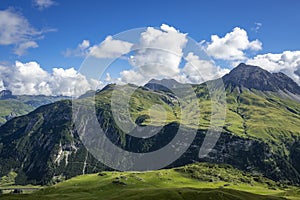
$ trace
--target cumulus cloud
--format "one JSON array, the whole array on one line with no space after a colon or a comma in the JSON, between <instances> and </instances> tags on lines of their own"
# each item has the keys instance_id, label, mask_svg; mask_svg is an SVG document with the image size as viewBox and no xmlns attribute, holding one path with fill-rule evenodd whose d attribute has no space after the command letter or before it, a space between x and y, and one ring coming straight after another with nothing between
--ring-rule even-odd
<instances>
[{"instance_id":1,"label":"cumulus cloud","mask_svg":"<svg viewBox=\"0 0 300 200\"><path fill-rule=\"evenodd\" d=\"M269 54L258 55L254 57L247 60L247 64L249 64L259 66L271 72L282 72L289 76L296 82L300 85L300 72L299 74L300 68L300 51L284 51L284 52L276 54L268 53Z\"/></svg>"},{"instance_id":2,"label":"cumulus cloud","mask_svg":"<svg viewBox=\"0 0 300 200\"><path fill-rule=\"evenodd\" d=\"M211 42L206 43L206 47L205 47L208 54L209 55L217 59L230 60L245 60L246 58L244 51L248 50L257 51L262 49L262 44L259 40L255 40L251 41L249 40L247 32L243 29L237 27L235 28L234 28L232 32L228 33L223 37L220 38L220 37L216 35L212 35L211 38Z\"/></svg>"},{"instance_id":3,"label":"cumulus cloud","mask_svg":"<svg viewBox=\"0 0 300 200\"><path fill-rule=\"evenodd\" d=\"M76 49L67 49L64 53L64 55L68 57L71 56L85 56L89 53L90 41L88 40L84 40L79 44L78 45Z\"/></svg>"},{"instance_id":4,"label":"cumulus cloud","mask_svg":"<svg viewBox=\"0 0 300 200\"><path fill-rule=\"evenodd\" d=\"M120 58L121 56L132 52L131 57L122 57L122 59L127 59L129 63L133 68L129 70L121 71L120 73L120 77L116 78L111 78L109 74L106 76L106 81L110 82L112 81L120 83L131 83L142 84L154 77L161 78L171 78L180 74L179 66L181 62L183 54L183 49L187 42L187 34L180 32L173 27L163 24L162 24L159 30L150 26L143 32L141 34L137 43L135 44L125 41L115 39L111 36L107 36L103 42L98 45L91 46L89 40L83 40L83 42L78 45L76 49L67 49L64 53L65 56L92 56L100 59L113 58Z\"/></svg>"},{"instance_id":5,"label":"cumulus cloud","mask_svg":"<svg viewBox=\"0 0 300 200\"><path fill-rule=\"evenodd\" d=\"M0 89L2 82L2 87L12 91L16 95L24 94L39 95L41 94L46 95L63 95L70 96L74 95L76 96L80 95L84 93L88 90L95 89L102 84L98 80L88 79L86 77L79 73L73 68L66 69L60 68L53 68L51 73L48 72L41 68L39 64L35 62L21 63L23 62L16 61L15 65L11 66L0 66Z\"/></svg>"},{"instance_id":6,"label":"cumulus cloud","mask_svg":"<svg viewBox=\"0 0 300 200\"><path fill-rule=\"evenodd\" d=\"M2 80L0 80L0 91L7 89L6 88L5 89L4 84Z\"/></svg>"},{"instance_id":7,"label":"cumulus cloud","mask_svg":"<svg viewBox=\"0 0 300 200\"><path fill-rule=\"evenodd\" d=\"M200 59L197 55L194 55L194 53L190 52L185 58L187 62L183 68L183 72L189 82L195 83L199 83L218 78L230 72L229 71L228 69L223 69L218 66L217 67L213 61L205 60Z\"/></svg>"},{"instance_id":8,"label":"cumulus cloud","mask_svg":"<svg viewBox=\"0 0 300 200\"><path fill-rule=\"evenodd\" d=\"M75 56L84 57L89 55L98 58L117 58L124 54L126 54L130 52L133 45L134 44L125 41L112 39L112 36L107 36L103 42L98 45L95 45L91 46L89 40L84 40L79 44L78 44L77 48L73 49L67 49L64 53L65 56Z\"/></svg>"},{"instance_id":9,"label":"cumulus cloud","mask_svg":"<svg viewBox=\"0 0 300 200\"><path fill-rule=\"evenodd\" d=\"M107 36L106 38L101 44L92 46L89 50L89 55L99 58L117 58L124 54L125 54L129 53L133 44L125 41L117 40L113 39L112 36Z\"/></svg>"},{"instance_id":10,"label":"cumulus cloud","mask_svg":"<svg viewBox=\"0 0 300 200\"><path fill-rule=\"evenodd\" d=\"M128 70L121 71L118 78L112 78L108 72L105 81L110 82L115 82L120 84L129 83L133 83L138 85L142 85L146 83L152 78L156 78L160 79L165 78L171 78L184 83L199 83L221 77L223 75L229 72L229 70L218 67L213 61L203 60L192 52L188 53L184 58L184 49L188 41L187 34L183 33L168 25L163 24L158 28L148 27L145 31L141 33L138 42L131 47L133 52L128 59L128 61L132 68Z\"/></svg>"},{"instance_id":11,"label":"cumulus cloud","mask_svg":"<svg viewBox=\"0 0 300 200\"><path fill-rule=\"evenodd\" d=\"M57 4L56 3L56 2L52 0L33 0L34 5L39 9L42 10L50 7Z\"/></svg>"},{"instance_id":12,"label":"cumulus cloud","mask_svg":"<svg viewBox=\"0 0 300 200\"><path fill-rule=\"evenodd\" d=\"M126 59L132 68L120 72L118 77L112 78L108 72L105 79L106 82L115 82L120 84L129 83L140 85L144 84L153 78L172 78L182 82L199 83L221 77L229 71L218 66L212 61L203 60L195 54L191 52L185 57L186 46L188 41L187 34L181 32L175 28L166 24L163 24L158 28L149 27L140 34L137 43L131 43L120 40L115 40L112 36L108 36L101 44L92 46L90 45L89 41L85 40L74 50L67 50L65 55L82 56L91 55L98 58L119 58L121 55L128 54L121 59ZM232 33L227 34L224 38L219 38L220 42L214 40L210 43L206 43L206 47L210 50L216 48L216 43L226 43L226 49L234 49L230 56L235 58L239 58L244 55L243 50L251 49L256 50L261 48L261 44L257 41L249 41L247 34L243 29L235 28ZM237 51L240 56L232 56ZM183 57L185 60L183 63Z\"/></svg>"},{"instance_id":13,"label":"cumulus cloud","mask_svg":"<svg viewBox=\"0 0 300 200\"><path fill-rule=\"evenodd\" d=\"M136 53L129 58L130 63L133 67L133 69L124 71L121 74L121 81L126 82L130 82L143 84L149 80L153 77L158 77L171 78L178 75L180 72L179 66L182 59L183 53L183 49L187 42L187 38L185 33L181 33L173 27L163 24L160 29L156 29L152 27L148 27L145 32L141 33L141 35L138 43L134 47Z\"/></svg>"},{"instance_id":14,"label":"cumulus cloud","mask_svg":"<svg viewBox=\"0 0 300 200\"><path fill-rule=\"evenodd\" d=\"M125 70L121 72L120 71L121 78L116 80L115 81L123 83L131 83L139 85L144 84L150 80L150 76L149 78L146 74L146 77L139 72L132 70Z\"/></svg>"},{"instance_id":15,"label":"cumulus cloud","mask_svg":"<svg viewBox=\"0 0 300 200\"><path fill-rule=\"evenodd\" d=\"M79 73L73 68L68 69L58 68L54 68L50 78L50 84L49 84L53 94L60 94L69 96L73 95L74 92L76 96L84 93L89 90L94 90L102 84L97 80L93 79L88 80L86 77ZM75 88L75 91L73 91L73 88Z\"/></svg>"},{"instance_id":16,"label":"cumulus cloud","mask_svg":"<svg viewBox=\"0 0 300 200\"><path fill-rule=\"evenodd\" d=\"M13 45L15 46L14 53L18 55L21 55L25 53L27 49L31 48L35 48L39 46L38 45L35 41L42 38L44 33L47 32L52 31L54 30L46 30L40 31L36 29L30 24L26 18L19 13L16 12L12 9L8 9L0 11L0 45Z\"/></svg>"}]
</instances>

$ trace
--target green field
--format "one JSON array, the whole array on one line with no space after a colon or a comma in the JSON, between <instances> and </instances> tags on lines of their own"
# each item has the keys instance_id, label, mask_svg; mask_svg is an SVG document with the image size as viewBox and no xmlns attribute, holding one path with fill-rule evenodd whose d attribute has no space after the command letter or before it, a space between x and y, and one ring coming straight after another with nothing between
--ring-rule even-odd
<instances>
[{"instance_id":1,"label":"green field","mask_svg":"<svg viewBox=\"0 0 300 200\"><path fill-rule=\"evenodd\" d=\"M97 174L93 174L78 176L66 181L57 184L53 186L44 187L37 191L30 194L3 194L0 199L63 199L67 200L82 199L123 199L127 200L144 199L218 199L233 199L231 200L240 199L300 199L300 191L295 187L285 186L263 177L259 175L254 175L237 170L228 165L219 165L200 163L177 168L143 172L101 172Z\"/></svg>"}]
</instances>

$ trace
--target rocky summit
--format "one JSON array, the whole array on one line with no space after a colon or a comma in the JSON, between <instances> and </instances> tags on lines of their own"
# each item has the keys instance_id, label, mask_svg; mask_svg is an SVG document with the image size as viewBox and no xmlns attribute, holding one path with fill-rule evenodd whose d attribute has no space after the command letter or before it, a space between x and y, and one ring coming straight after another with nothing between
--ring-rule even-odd
<instances>
[{"instance_id":1,"label":"rocky summit","mask_svg":"<svg viewBox=\"0 0 300 200\"><path fill-rule=\"evenodd\" d=\"M255 89L263 91L271 91L275 92L280 91L290 92L294 94L300 94L300 86L296 83L289 77L283 73L279 72L280 73L271 73L257 66L248 65L241 63L236 67L228 74L223 77L223 80L226 85L231 85L235 87L244 87L250 89Z\"/></svg>"}]
</instances>

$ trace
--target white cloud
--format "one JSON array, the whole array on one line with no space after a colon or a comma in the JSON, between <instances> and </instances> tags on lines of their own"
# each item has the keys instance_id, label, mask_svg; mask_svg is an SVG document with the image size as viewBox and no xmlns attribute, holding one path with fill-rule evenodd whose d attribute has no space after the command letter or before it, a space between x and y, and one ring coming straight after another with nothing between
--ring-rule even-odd
<instances>
[{"instance_id":1,"label":"white cloud","mask_svg":"<svg viewBox=\"0 0 300 200\"><path fill-rule=\"evenodd\" d=\"M300 51L284 51L284 52L276 54L268 53L269 54L258 55L253 58L247 60L247 64L249 64L259 66L271 72L282 72L289 76L290 77L296 82L300 85L300 73L297 72L300 70Z\"/></svg>"},{"instance_id":2,"label":"white cloud","mask_svg":"<svg viewBox=\"0 0 300 200\"><path fill-rule=\"evenodd\" d=\"M92 90L91 89L95 90L100 84L101 83L93 79L89 80L84 76L76 71L74 68L67 69L59 68L54 68L50 78L50 80L49 84L53 94L60 94L69 96L73 95L74 92L76 96L84 93L88 90ZM75 88L75 91L72 90Z\"/></svg>"},{"instance_id":3,"label":"white cloud","mask_svg":"<svg viewBox=\"0 0 300 200\"><path fill-rule=\"evenodd\" d=\"M162 24L160 28L164 31L167 32L171 32L178 33L179 31L175 29L175 28L170 26L166 24Z\"/></svg>"},{"instance_id":4,"label":"white cloud","mask_svg":"<svg viewBox=\"0 0 300 200\"><path fill-rule=\"evenodd\" d=\"M89 52L90 43L89 40L84 40L79 44L78 45L76 49L67 49L64 53L64 55L68 57L71 56L86 56Z\"/></svg>"},{"instance_id":5,"label":"white cloud","mask_svg":"<svg viewBox=\"0 0 300 200\"><path fill-rule=\"evenodd\" d=\"M226 74L230 72L229 71L228 69L223 69L215 65L212 61L200 59L197 55L194 55L194 53L190 52L185 58L187 62L183 69L183 73L186 75L188 82L195 83L199 83L215 79L221 77Z\"/></svg>"},{"instance_id":6,"label":"white cloud","mask_svg":"<svg viewBox=\"0 0 300 200\"><path fill-rule=\"evenodd\" d=\"M46 8L48 8L54 5L56 5L56 2L52 0L33 0L34 4L34 5L38 7L38 9L42 10Z\"/></svg>"},{"instance_id":7,"label":"white cloud","mask_svg":"<svg viewBox=\"0 0 300 200\"><path fill-rule=\"evenodd\" d=\"M83 50L88 48L90 46L90 42L87 40L83 40L81 44L80 43L78 47L80 48L78 49L83 49Z\"/></svg>"},{"instance_id":8,"label":"white cloud","mask_svg":"<svg viewBox=\"0 0 300 200\"><path fill-rule=\"evenodd\" d=\"M0 91L5 90L6 89L2 80L0 80Z\"/></svg>"},{"instance_id":9,"label":"white cloud","mask_svg":"<svg viewBox=\"0 0 300 200\"><path fill-rule=\"evenodd\" d=\"M146 77L139 72L137 72L133 70L125 70L120 73L121 77L121 79L119 79L121 83L132 83L137 85L141 85L144 84L150 80L150 78L146 76Z\"/></svg>"},{"instance_id":10,"label":"white cloud","mask_svg":"<svg viewBox=\"0 0 300 200\"><path fill-rule=\"evenodd\" d=\"M21 56L19 55L23 55L29 47L30 48L37 48L38 46L38 44L34 41L28 41L23 43L22 43L19 45L18 46L14 51L15 54Z\"/></svg>"},{"instance_id":11,"label":"white cloud","mask_svg":"<svg viewBox=\"0 0 300 200\"><path fill-rule=\"evenodd\" d=\"M122 40L115 40L112 36L108 36L102 43L91 47L89 42L87 40L78 45L76 49L72 50L68 49L65 53L66 56L83 56L90 55L99 58L117 58L132 51L134 53L127 59L133 68L128 70L120 71L120 77L112 79L108 73L105 80L108 82L127 83L133 83L141 85L147 82L152 78L174 78L182 80L186 80L181 75L181 70L179 66L181 62L183 54L183 49L188 41L187 34L180 32L173 27L163 24L162 24L159 30L150 26L143 32L141 34L137 44L133 44Z\"/></svg>"},{"instance_id":12,"label":"white cloud","mask_svg":"<svg viewBox=\"0 0 300 200\"><path fill-rule=\"evenodd\" d=\"M232 32L226 34L224 37L220 38L220 37L216 35L212 35L211 38L211 42L208 42L206 48L207 54L217 59L230 60L245 60L246 58L244 51L248 50L257 51L262 49L262 43L258 40L249 41L247 33L245 30L238 27L235 27Z\"/></svg>"},{"instance_id":13,"label":"white cloud","mask_svg":"<svg viewBox=\"0 0 300 200\"><path fill-rule=\"evenodd\" d=\"M7 89L12 91L15 95L22 94L26 94L37 95L41 94L46 95L64 95L69 96L73 95L77 96L84 93L88 90L95 89L102 84L100 82L92 79L88 79L73 68L66 69L58 68L53 68L51 73L48 72L41 68L39 64L35 62L21 63L23 62L16 61L15 65L11 66L0 66L0 82L4 83L3 86Z\"/></svg>"},{"instance_id":14,"label":"white cloud","mask_svg":"<svg viewBox=\"0 0 300 200\"><path fill-rule=\"evenodd\" d=\"M112 39L112 36L107 36L103 42L98 45L95 45L91 46L89 40L84 40L79 44L78 45L76 49L70 49L68 48L64 53L65 56L75 56L84 57L90 55L97 58L117 58L124 54L126 54L130 52L133 45L134 44L125 41Z\"/></svg>"},{"instance_id":15,"label":"white cloud","mask_svg":"<svg viewBox=\"0 0 300 200\"><path fill-rule=\"evenodd\" d=\"M40 33L30 25L26 18L19 14L14 12L11 8L6 10L0 11L0 45L4 45L19 44L25 41L28 41L33 36L40 35Z\"/></svg>"},{"instance_id":16,"label":"white cloud","mask_svg":"<svg viewBox=\"0 0 300 200\"><path fill-rule=\"evenodd\" d=\"M101 44L92 46L93 47L89 48L89 55L99 58L117 58L124 54L125 54L129 53L133 44L125 41L117 40L113 39L112 36L107 36L106 38Z\"/></svg>"},{"instance_id":17,"label":"white cloud","mask_svg":"<svg viewBox=\"0 0 300 200\"><path fill-rule=\"evenodd\" d=\"M113 81L120 83L132 83L141 84L145 83L153 77L153 76L171 78L179 75L180 72L179 65L181 61L183 53L183 49L187 42L187 34L181 33L173 27L163 24L162 24L159 30L149 26L145 31L141 33L138 43L134 44L129 42L115 39L111 36L107 36L103 42L98 45L91 46L89 40L83 40L83 42L78 45L76 49L67 49L64 53L65 56L85 56L89 55L100 59L105 58L118 58L123 55L133 51L133 55L128 58L129 63L134 67L130 70L120 71L120 78L112 78L107 74L106 80Z\"/></svg>"},{"instance_id":18,"label":"white cloud","mask_svg":"<svg viewBox=\"0 0 300 200\"><path fill-rule=\"evenodd\" d=\"M0 11L0 45L15 45L15 49L14 52L18 55L25 53L25 51L29 48L34 48L38 47L36 40L40 39L43 37L43 33L50 31L54 31L53 30L49 30L39 31L32 26L25 17L11 9L6 9L8 10L4 10Z\"/></svg>"},{"instance_id":19,"label":"white cloud","mask_svg":"<svg viewBox=\"0 0 300 200\"><path fill-rule=\"evenodd\" d=\"M110 74L107 74L106 79L107 82L115 82L120 84L129 83L133 83L139 85L143 85L153 78L171 78L183 83L199 83L221 77L223 75L230 71L227 69L222 69L215 65L214 61L201 60L198 56L191 52L184 58L186 63L184 67L180 67L183 56L183 50L185 47L188 40L187 34L180 32L173 27L164 24L158 29L149 26L140 36L139 42L132 47L133 51L133 55L130 55L129 62L133 67L132 69L126 70L120 72L120 77L116 78L111 78Z\"/></svg>"},{"instance_id":20,"label":"white cloud","mask_svg":"<svg viewBox=\"0 0 300 200\"><path fill-rule=\"evenodd\" d=\"M132 82L138 84L144 84L149 80L154 77L163 78L171 78L175 76L179 75L180 71L179 66L182 59L183 49L187 43L187 39L186 34L180 32L173 27L164 24L160 26L160 30L152 27L148 27L145 32L141 33L139 43L134 46L135 51L134 55L130 57L129 61L133 68L132 70L123 71L120 75L123 82Z\"/></svg>"},{"instance_id":21,"label":"white cloud","mask_svg":"<svg viewBox=\"0 0 300 200\"><path fill-rule=\"evenodd\" d=\"M127 59L132 68L120 72L119 77L113 78L107 73L105 81L110 82L115 82L120 84L129 83L133 83L139 85L143 85L152 78L172 78L182 82L202 83L201 82L218 78L230 71L227 69L223 69L211 61L202 60L197 56L191 52L186 57L186 64L182 69L181 64L183 56L183 50L188 42L187 33L182 33L169 25L163 24L158 28L148 27L145 31L141 33L137 43L133 44L122 40L116 40L109 36L100 44L91 47L89 41L85 40L74 50L67 50L66 55L84 56L91 55L98 58L117 58L132 51L130 55ZM225 47L224 51L231 50L230 55L226 54L231 58L245 58L243 50L256 50L261 49L261 43L257 40L253 41L249 41L246 31L236 27L233 32L229 33L223 38L218 38L218 36L213 36L213 41L210 43L205 43L208 51L224 43Z\"/></svg>"},{"instance_id":22,"label":"white cloud","mask_svg":"<svg viewBox=\"0 0 300 200\"><path fill-rule=\"evenodd\" d=\"M174 28L164 24L161 26L161 30L155 29L151 27L147 28L147 30L141 34L140 40L137 46L138 49L136 55L131 57L131 62L133 66L140 67L151 64L171 66L172 68L176 68L180 63L183 52L182 50L186 44L187 41L186 34L181 33Z\"/></svg>"}]
</instances>

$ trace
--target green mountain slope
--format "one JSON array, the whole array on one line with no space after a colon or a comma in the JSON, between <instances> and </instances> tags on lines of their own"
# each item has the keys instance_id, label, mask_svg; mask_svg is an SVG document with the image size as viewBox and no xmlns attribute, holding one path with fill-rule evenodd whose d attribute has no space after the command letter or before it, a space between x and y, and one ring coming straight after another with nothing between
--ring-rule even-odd
<instances>
[{"instance_id":1,"label":"green mountain slope","mask_svg":"<svg viewBox=\"0 0 300 200\"><path fill-rule=\"evenodd\" d=\"M31 95L12 95L11 91L5 90L4 91L0 91L0 125L4 124L7 120L11 119L11 118L27 114L32 111L36 108L40 106L64 99L68 98L69 97L57 96Z\"/></svg>"},{"instance_id":2,"label":"green mountain slope","mask_svg":"<svg viewBox=\"0 0 300 200\"><path fill-rule=\"evenodd\" d=\"M178 168L145 172L103 172L96 174L84 175L76 177L53 186L47 187L28 195L3 195L0 199L15 199L19 198L26 199L99 199L122 199L126 200L139 199L158 199L162 200L167 199L216 199L223 200L228 199L232 200L271 199L294 199L298 197L296 188L283 186L261 176L257 175L253 175L235 169L227 165L217 165L202 163L198 163Z\"/></svg>"},{"instance_id":3,"label":"green mountain slope","mask_svg":"<svg viewBox=\"0 0 300 200\"><path fill-rule=\"evenodd\" d=\"M31 106L23 103L16 100L0 100L0 125L5 123L8 120L12 118L17 116L24 115L34 110L35 109Z\"/></svg>"},{"instance_id":4,"label":"green mountain slope","mask_svg":"<svg viewBox=\"0 0 300 200\"><path fill-rule=\"evenodd\" d=\"M211 152L204 158L198 158L199 150L211 121L212 111L212 104L211 95L206 84L192 85L197 98L191 100L186 104L182 105L176 95L163 87L153 86L136 88L132 85L121 86L120 90L115 90L117 86L109 85L96 94L95 98L98 121L108 137L114 144L126 150L134 152L147 152L157 150L169 143L178 130L179 125L183 126L184 131L193 131L197 133L193 142L184 154L168 167L182 166L196 161L216 163L227 163L241 170L263 175L269 178L282 183L300 184L300 142L299 138L300 132L300 105L297 99L299 97L297 85L286 76L270 73L257 67L241 65L223 79L226 91L226 119L222 134ZM41 107L25 116L15 118L0 127L0 176L6 176L12 171L17 172L16 184L43 184L54 183L77 175L109 169L94 158L86 149L79 137L72 119L72 105L70 100L65 100ZM121 89L126 87L136 89L129 100L131 121L136 124L154 129L158 126L164 127L155 135L145 139L140 139L126 134L116 123L112 115L111 106L111 99L114 90L123 99L130 94ZM88 95L88 97L75 100L80 103L92 102L93 96ZM121 104L117 104L121 118L127 117L122 115L125 111ZM180 90L181 84L174 84L174 81L169 81L174 90ZM195 108L196 104L200 109L200 114ZM197 125L194 120L199 120L201 125ZM187 112L180 110L181 105ZM215 105L220 108L222 104ZM189 99L189 94L185 96Z\"/></svg>"}]
</instances>

